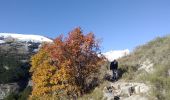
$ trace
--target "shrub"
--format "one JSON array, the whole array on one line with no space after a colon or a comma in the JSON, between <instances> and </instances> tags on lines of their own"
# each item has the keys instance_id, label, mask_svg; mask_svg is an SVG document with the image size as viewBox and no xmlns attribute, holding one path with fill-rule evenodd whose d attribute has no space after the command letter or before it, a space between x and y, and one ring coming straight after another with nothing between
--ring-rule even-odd
<instances>
[{"instance_id":1,"label":"shrub","mask_svg":"<svg viewBox=\"0 0 170 100\"><path fill-rule=\"evenodd\" d=\"M31 94L32 89L33 88L29 86L25 88L23 92L20 93L18 100L27 100L28 99L30 94Z\"/></svg>"},{"instance_id":2,"label":"shrub","mask_svg":"<svg viewBox=\"0 0 170 100\"><path fill-rule=\"evenodd\" d=\"M84 36L80 28L75 29L69 33L68 37L63 39L62 35L58 37L54 40L54 43L44 45L37 54L32 57L32 66L30 71L32 72L32 79L34 84L31 98L44 96L47 97L51 97L54 95L59 98L60 98L64 96L70 98L74 97L76 95L80 95L85 93L88 92L91 86L87 81L87 79L94 75L98 73L103 60L102 56L98 57L100 53L98 42L95 39L95 37L92 32ZM93 79L97 79L93 77L92 81L93 83Z\"/></svg>"}]
</instances>

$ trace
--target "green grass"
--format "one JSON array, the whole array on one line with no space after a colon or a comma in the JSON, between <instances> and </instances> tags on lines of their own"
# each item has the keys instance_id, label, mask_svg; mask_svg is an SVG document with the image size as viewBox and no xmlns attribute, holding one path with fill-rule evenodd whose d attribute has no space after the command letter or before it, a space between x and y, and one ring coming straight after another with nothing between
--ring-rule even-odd
<instances>
[{"instance_id":1,"label":"green grass","mask_svg":"<svg viewBox=\"0 0 170 100\"><path fill-rule=\"evenodd\" d=\"M170 36L166 36L164 37L159 37L143 45L139 46L129 55L120 59L118 59L119 63L119 68L124 72L122 76L122 80L133 81L148 83L152 86L151 91L150 89L151 95L150 93L151 98L156 98L159 100L169 100L170 96L170 77L168 74L168 69L170 69ZM81 100L88 100L90 99L95 100L99 100L103 99L103 94L102 92L104 87L108 85L107 81L104 81L90 93L83 96L78 99ZM144 70L138 70L138 67L139 69L141 63L147 60L148 58L150 62L153 63L154 70L152 73L148 73ZM108 61L104 66L101 72L101 76L100 77L102 78L108 69L110 64Z\"/></svg>"},{"instance_id":2,"label":"green grass","mask_svg":"<svg viewBox=\"0 0 170 100\"><path fill-rule=\"evenodd\" d=\"M168 74L168 69L170 69L170 65L169 67L170 64L168 64L163 66L157 65L156 64L155 69L154 73L148 74L147 76L143 76L142 80L150 82L151 85L153 86L151 90L151 95L156 97L160 100L169 100L170 96L170 76Z\"/></svg>"},{"instance_id":3,"label":"green grass","mask_svg":"<svg viewBox=\"0 0 170 100\"><path fill-rule=\"evenodd\" d=\"M77 100L91 100L89 99L94 100L102 100L103 98L103 90L106 85L107 87L108 82L106 81L102 83L97 87L90 93L84 95Z\"/></svg>"}]
</instances>

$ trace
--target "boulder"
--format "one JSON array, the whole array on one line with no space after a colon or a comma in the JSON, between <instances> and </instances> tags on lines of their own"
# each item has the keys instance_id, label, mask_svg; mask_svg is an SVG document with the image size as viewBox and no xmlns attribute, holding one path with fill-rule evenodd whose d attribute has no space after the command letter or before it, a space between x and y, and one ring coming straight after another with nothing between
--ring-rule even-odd
<instances>
[{"instance_id":1,"label":"boulder","mask_svg":"<svg viewBox=\"0 0 170 100\"><path fill-rule=\"evenodd\" d=\"M133 95L127 98L121 98L121 100L150 100L148 98L140 95Z\"/></svg>"},{"instance_id":2,"label":"boulder","mask_svg":"<svg viewBox=\"0 0 170 100\"><path fill-rule=\"evenodd\" d=\"M104 97L108 99L106 100L110 100L114 98L115 97L120 97L120 100L127 100L125 99L130 100L148 100L147 98L150 88L151 87L143 83L127 82L114 82L116 83L111 83L110 86L105 87L103 91L104 93ZM128 98L132 98L132 97L136 98L140 98L138 99L126 99ZM143 96L141 96L139 95L143 94Z\"/></svg>"},{"instance_id":3,"label":"boulder","mask_svg":"<svg viewBox=\"0 0 170 100\"><path fill-rule=\"evenodd\" d=\"M143 62L140 64L140 66L138 70L144 70L149 73L152 73L154 69L153 68L153 64L149 59L145 59L147 60Z\"/></svg>"},{"instance_id":4,"label":"boulder","mask_svg":"<svg viewBox=\"0 0 170 100\"><path fill-rule=\"evenodd\" d=\"M14 93L18 93L19 91L19 87L17 83L11 83L9 84L0 84L0 99L3 99L9 95L9 94Z\"/></svg>"}]
</instances>

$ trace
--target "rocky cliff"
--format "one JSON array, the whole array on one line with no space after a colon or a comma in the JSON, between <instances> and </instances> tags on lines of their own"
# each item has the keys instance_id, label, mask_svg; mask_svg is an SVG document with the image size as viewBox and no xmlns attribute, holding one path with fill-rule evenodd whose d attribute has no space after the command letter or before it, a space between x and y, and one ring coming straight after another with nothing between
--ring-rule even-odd
<instances>
[{"instance_id":1,"label":"rocky cliff","mask_svg":"<svg viewBox=\"0 0 170 100\"><path fill-rule=\"evenodd\" d=\"M29 61L30 63L30 57L37 52L39 48L43 42L49 42L53 41L49 39L41 36L38 37L38 36L31 35L30 37L22 35L10 34L5 34L0 33L0 99L2 99L6 97L11 93L16 94L23 91L27 86L30 77L29 70L30 66Z\"/></svg>"}]
</instances>

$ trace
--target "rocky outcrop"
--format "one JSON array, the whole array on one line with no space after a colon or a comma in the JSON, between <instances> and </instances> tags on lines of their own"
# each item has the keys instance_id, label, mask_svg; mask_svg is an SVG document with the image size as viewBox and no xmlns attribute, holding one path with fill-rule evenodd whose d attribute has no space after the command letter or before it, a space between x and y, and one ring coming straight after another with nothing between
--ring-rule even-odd
<instances>
[{"instance_id":1,"label":"rocky outcrop","mask_svg":"<svg viewBox=\"0 0 170 100\"><path fill-rule=\"evenodd\" d=\"M27 87L30 86L32 87L33 85L33 83L31 79L28 81L28 83Z\"/></svg>"},{"instance_id":2,"label":"rocky outcrop","mask_svg":"<svg viewBox=\"0 0 170 100\"><path fill-rule=\"evenodd\" d=\"M168 69L168 74L170 77L170 69Z\"/></svg>"},{"instance_id":3,"label":"rocky outcrop","mask_svg":"<svg viewBox=\"0 0 170 100\"><path fill-rule=\"evenodd\" d=\"M114 97L120 98L120 100L148 100L148 98L147 97L149 92L150 86L147 85L143 83L137 83L133 82L135 83L131 82L132 83L128 82L114 82L116 83L111 83L110 85L105 87L103 91L104 93L104 98L108 98L106 99L109 100L116 98ZM137 99L130 99L134 97L135 98L139 98Z\"/></svg>"},{"instance_id":4,"label":"rocky outcrop","mask_svg":"<svg viewBox=\"0 0 170 100\"><path fill-rule=\"evenodd\" d=\"M152 73L154 69L153 67L153 63L148 59L147 60L140 64L140 66L138 70L144 70L149 73Z\"/></svg>"},{"instance_id":5,"label":"rocky outcrop","mask_svg":"<svg viewBox=\"0 0 170 100\"><path fill-rule=\"evenodd\" d=\"M9 41L2 43L1 41L0 46L0 99L2 99L5 97L6 97L12 93L12 94L14 93L16 94L21 91L18 90L24 90L24 89L27 85L28 84L31 86L31 80L29 83L27 83L29 78L30 78L29 72L30 64L29 65L30 57L34 54L35 54L37 49L39 49L40 43L29 42L21 41L15 41L9 40Z\"/></svg>"},{"instance_id":6,"label":"rocky outcrop","mask_svg":"<svg viewBox=\"0 0 170 100\"><path fill-rule=\"evenodd\" d=\"M19 87L17 83L12 83L8 84L0 84L0 100L4 99L5 97L12 93L18 93L19 91Z\"/></svg>"},{"instance_id":7,"label":"rocky outcrop","mask_svg":"<svg viewBox=\"0 0 170 100\"><path fill-rule=\"evenodd\" d=\"M140 95L133 95L127 98L121 98L121 100L150 100L148 98Z\"/></svg>"}]
</instances>

